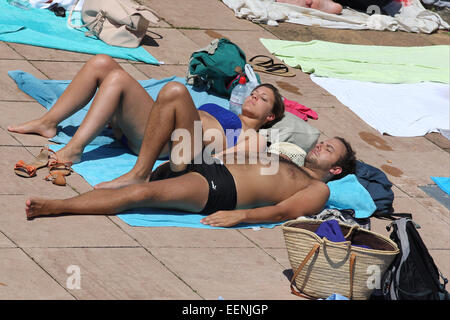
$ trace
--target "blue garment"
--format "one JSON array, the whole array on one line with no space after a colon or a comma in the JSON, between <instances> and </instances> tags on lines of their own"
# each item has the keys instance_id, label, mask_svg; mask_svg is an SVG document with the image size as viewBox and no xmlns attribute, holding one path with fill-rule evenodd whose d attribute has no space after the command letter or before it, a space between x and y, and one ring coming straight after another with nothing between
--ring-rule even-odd
<instances>
[{"instance_id":1,"label":"blue garment","mask_svg":"<svg viewBox=\"0 0 450 320\"><path fill-rule=\"evenodd\" d=\"M356 172L355 174L359 183L368 191L374 202L376 206L376 211L380 213L390 213L394 211L392 206L394 198L393 190L392 192L392 183L388 179L386 175L379 169L367 164L357 160L356 167Z\"/></svg>"},{"instance_id":2,"label":"blue garment","mask_svg":"<svg viewBox=\"0 0 450 320\"><path fill-rule=\"evenodd\" d=\"M330 241L335 242L343 242L347 241L344 236L337 220L327 220L329 221L322 222L317 229L315 233L320 237L322 238L326 238ZM354 245L354 246L366 248L370 249L371 248L365 245Z\"/></svg>"},{"instance_id":3,"label":"blue garment","mask_svg":"<svg viewBox=\"0 0 450 320\"><path fill-rule=\"evenodd\" d=\"M226 136L227 142L227 148L231 147L236 145L242 128L242 123L239 117L234 113L216 104L212 103L208 103L199 107L198 110L201 110L207 112L218 120L222 127Z\"/></svg>"},{"instance_id":4,"label":"blue garment","mask_svg":"<svg viewBox=\"0 0 450 320\"><path fill-rule=\"evenodd\" d=\"M347 174L344 178L328 182L327 184L330 190L330 195L325 208L340 209L338 210L347 209L353 209L355 212L355 218L367 218L371 216L376 209L376 206L370 194L359 182L354 174Z\"/></svg>"}]
</instances>

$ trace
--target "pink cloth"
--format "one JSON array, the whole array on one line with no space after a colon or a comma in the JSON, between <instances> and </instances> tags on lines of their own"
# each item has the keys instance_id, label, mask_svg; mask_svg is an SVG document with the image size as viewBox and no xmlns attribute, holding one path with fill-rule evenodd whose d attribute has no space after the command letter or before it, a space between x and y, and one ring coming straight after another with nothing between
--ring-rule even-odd
<instances>
[{"instance_id":1,"label":"pink cloth","mask_svg":"<svg viewBox=\"0 0 450 320\"><path fill-rule=\"evenodd\" d=\"M318 119L318 114L313 110L297 102L289 100L285 98L284 97L285 111L286 111L291 113L299 117L305 121L307 121L308 117L313 119L316 120Z\"/></svg>"}]
</instances>

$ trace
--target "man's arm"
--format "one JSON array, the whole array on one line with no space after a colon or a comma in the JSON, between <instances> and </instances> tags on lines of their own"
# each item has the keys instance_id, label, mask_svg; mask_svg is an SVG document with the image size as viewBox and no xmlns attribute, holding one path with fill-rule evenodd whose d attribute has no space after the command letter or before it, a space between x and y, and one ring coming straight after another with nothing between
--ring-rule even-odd
<instances>
[{"instance_id":1,"label":"man's arm","mask_svg":"<svg viewBox=\"0 0 450 320\"><path fill-rule=\"evenodd\" d=\"M216 157L223 158L227 153L233 154L235 153L240 154L257 153L266 151L267 145L267 140L264 136L256 132L249 133L239 140L235 146L226 149L219 153L215 154ZM251 130L246 130L249 131Z\"/></svg>"},{"instance_id":2,"label":"man's arm","mask_svg":"<svg viewBox=\"0 0 450 320\"><path fill-rule=\"evenodd\" d=\"M235 210L229 211L219 211L202 219L201 222L213 226L227 227L242 223L277 222L295 219L300 216L317 214L322 210L329 197L329 190L326 184L316 181L306 188L296 193L287 199L275 205L250 209Z\"/></svg>"}]
</instances>

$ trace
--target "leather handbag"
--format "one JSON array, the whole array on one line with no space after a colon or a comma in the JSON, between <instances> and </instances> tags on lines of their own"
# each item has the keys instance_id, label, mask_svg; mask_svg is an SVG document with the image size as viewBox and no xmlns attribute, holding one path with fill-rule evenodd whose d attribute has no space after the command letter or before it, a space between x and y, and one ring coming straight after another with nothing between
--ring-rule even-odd
<instances>
[{"instance_id":1,"label":"leather handbag","mask_svg":"<svg viewBox=\"0 0 450 320\"><path fill-rule=\"evenodd\" d=\"M156 13L148 7L136 4L130 0L84 0L82 8L81 15L84 25L74 26L71 21L73 10L76 5L76 3L71 9L67 23L70 27L79 29L85 27L90 30L85 32L86 36L94 36L111 45L131 48L138 47L145 35L150 22L157 23L159 19Z\"/></svg>"}]
</instances>

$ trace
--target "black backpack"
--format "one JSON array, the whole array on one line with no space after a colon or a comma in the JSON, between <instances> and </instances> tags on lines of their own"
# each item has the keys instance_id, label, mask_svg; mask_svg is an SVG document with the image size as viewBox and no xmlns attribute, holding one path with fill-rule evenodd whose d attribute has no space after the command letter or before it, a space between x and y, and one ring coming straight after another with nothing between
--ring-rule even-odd
<instances>
[{"instance_id":1,"label":"black backpack","mask_svg":"<svg viewBox=\"0 0 450 320\"><path fill-rule=\"evenodd\" d=\"M398 245L400 252L396 257L384 275L382 281L382 294L385 300L450 300L449 294L445 289L448 280L441 274L434 262L420 236L417 229L421 227L410 219L402 218L393 222L385 228L389 231L393 228L390 238ZM439 279L443 278L443 284Z\"/></svg>"}]
</instances>

